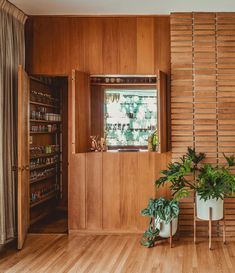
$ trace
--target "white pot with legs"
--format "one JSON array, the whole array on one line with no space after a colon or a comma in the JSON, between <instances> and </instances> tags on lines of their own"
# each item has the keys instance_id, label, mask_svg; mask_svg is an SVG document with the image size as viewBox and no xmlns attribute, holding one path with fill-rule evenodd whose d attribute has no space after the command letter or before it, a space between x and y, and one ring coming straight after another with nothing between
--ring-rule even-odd
<instances>
[{"instance_id":1,"label":"white pot with legs","mask_svg":"<svg viewBox=\"0 0 235 273\"><path fill-rule=\"evenodd\" d=\"M155 227L159 229L160 229L160 231L159 236L163 238L169 238L170 236L170 223L166 223L165 221L160 219L161 218L156 218L155 221ZM173 237L176 233L178 225L178 216L177 218L173 218L172 221L172 235Z\"/></svg>"},{"instance_id":2,"label":"white pot with legs","mask_svg":"<svg viewBox=\"0 0 235 273\"><path fill-rule=\"evenodd\" d=\"M200 199L200 195L196 194L196 206L197 216L199 219L206 220L210 220L210 213L209 215L210 207L212 212L212 216L211 220L218 220L223 219L224 215L224 200L220 198L219 199L213 198L211 198L207 200Z\"/></svg>"}]
</instances>

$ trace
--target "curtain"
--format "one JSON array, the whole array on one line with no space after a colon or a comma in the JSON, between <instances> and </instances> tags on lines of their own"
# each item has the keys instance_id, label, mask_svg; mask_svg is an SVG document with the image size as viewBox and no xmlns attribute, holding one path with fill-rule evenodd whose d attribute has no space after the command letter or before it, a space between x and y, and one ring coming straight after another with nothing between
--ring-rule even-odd
<instances>
[{"instance_id":1,"label":"curtain","mask_svg":"<svg viewBox=\"0 0 235 273\"><path fill-rule=\"evenodd\" d=\"M24 68L25 58L24 24L27 18L24 13L5 0L0 0L0 245L5 244L15 238L16 234L16 185L17 187L16 174L12 170L12 166L16 165L17 153L17 121L16 117L17 109L17 80L18 65L22 64Z\"/></svg>"}]
</instances>

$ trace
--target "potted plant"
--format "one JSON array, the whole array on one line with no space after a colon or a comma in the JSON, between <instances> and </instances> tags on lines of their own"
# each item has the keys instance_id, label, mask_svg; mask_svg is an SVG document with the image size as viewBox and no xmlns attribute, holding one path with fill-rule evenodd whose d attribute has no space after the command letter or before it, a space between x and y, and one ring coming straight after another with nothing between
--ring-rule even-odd
<instances>
[{"instance_id":1,"label":"potted plant","mask_svg":"<svg viewBox=\"0 0 235 273\"><path fill-rule=\"evenodd\" d=\"M196 194L197 217L205 220L209 220L209 208L212 207L212 220L218 220L223 218L223 201L224 197L229 195L235 191L235 176L231 173L230 168L235 165L234 156L227 157L224 155L228 166L213 166L210 164L205 164L199 167L199 163L205 158L205 154L201 153L197 154L194 149L188 148L187 154L180 158L179 162L170 163L167 170L160 172L165 175L157 180L156 180L155 184L158 188L168 182L172 183L170 187L173 193L174 198L178 200L183 197L189 196L191 190ZM189 179L189 175L194 175L193 181Z\"/></svg>"},{"instance_id":2,"label":"potted plant","mask_svg":"<svg viewBox=\"0 0 235 273\"><path fill-rule=\"evenodd\" d=\"M150 217L149 227L144 233L141 240L141 244L148 247L153 247L156 240L158 236L165 238L170 237L170 223L172 220L172 237L176 233L177 229L178 221L179 208L178 203L175 199L167 200L162 197L158 199L149 199L148 207L142 210L141 215Z\"/></svg>"}]
</instances>

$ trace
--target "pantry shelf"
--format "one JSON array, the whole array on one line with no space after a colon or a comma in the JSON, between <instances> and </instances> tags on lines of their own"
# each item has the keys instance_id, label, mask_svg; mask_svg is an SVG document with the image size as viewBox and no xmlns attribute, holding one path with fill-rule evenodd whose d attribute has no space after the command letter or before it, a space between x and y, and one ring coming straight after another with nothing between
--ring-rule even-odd
<instances>
[{"instance_id":1,"label":"pantry shelf","mask_svg":"<svg viewBox=\"0 0 235 273\"><path fill-rule=\"evenodd\" d=\"M49 108L58 109L61 107L54 105L52 105L48 104L39 102L30 101L30 104L35 105L41 106Z\"/></svg>"},{"instance_id":2,"label":"pantry shelf","mask_svg":"<svg viewBox=\"0 0 235 273\"><path fill-rule=\"evenodd\" d=\"M34 184L34 183L49 179L50 178L54 177L58 174L56 173L49 175L38 178L39 179L34 179L30 181L30 184Z\"/></svg>"},{"instance_id":3,"label":"pantry shelf","mask_svg":"<svg viewBox=\"0 0 235 273\"><path fill-rule=\"evenodd\" d=\"M44 164L40 165L30 168L30 171L41 169L43 168L55 166L59 164L61 162L56 162L54 163L48 164Z\"/></svg>"},{"instance_id":4,"label":"pantry shelf","mask_svg":"<svg viewBox=\"0 0 235 273\"><path fill-rule=\"evenodd\" d=\"M42 120L38 120L30 119L30 122L44 123L51 123L49 124L54 123L61 123L61 121L56 121Z\"/></svg>"},{"instance_id":5,"label":"pantry shelf","mask_svg":"<svg viewBox=\"0 0 235 273\"><path fill-rule=\"evenodd\" d=\"M54 198L55 196L56 198L57 191L56 191L52 193L51 193L48 195L47 195L38 201L34 202L30 204L30 208L32 208L49 200Z\"/></svg>"}]
</instances>

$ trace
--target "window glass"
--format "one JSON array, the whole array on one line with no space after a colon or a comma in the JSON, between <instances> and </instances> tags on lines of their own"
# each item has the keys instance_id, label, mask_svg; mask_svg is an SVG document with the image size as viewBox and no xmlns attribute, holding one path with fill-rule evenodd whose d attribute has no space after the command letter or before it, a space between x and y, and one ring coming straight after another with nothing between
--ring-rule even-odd
<instances>
[{"instance_id":1,"label":"window glass","mask_svg":"<svg viewBox=\"0 0 235 273\"><path fill-rule=\"evenodd\" d=\"M109 88L105 89L104 122L107 146L111 147L120 146L147 146L148 138L155 130L157 127L157 93L156 89L113 89Z\"/></svg>"}]
</instances>

